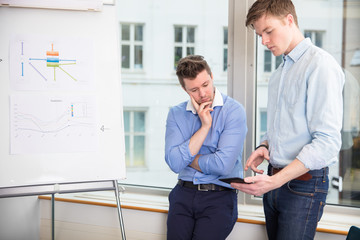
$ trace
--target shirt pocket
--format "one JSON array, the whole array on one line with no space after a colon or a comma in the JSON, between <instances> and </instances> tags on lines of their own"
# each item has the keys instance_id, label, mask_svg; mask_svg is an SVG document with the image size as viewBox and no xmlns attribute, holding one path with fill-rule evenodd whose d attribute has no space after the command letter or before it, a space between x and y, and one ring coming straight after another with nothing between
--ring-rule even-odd
<instances>
[{"instance_id":1,"label":"shirt pocket","mask_svg":"<svg viewBox=\"0 0 360 240\"><path fill-rule=\"evenodd\" d=\"M283 93L286 104L291 107L292 106L294 106L300 99L299 100L301 89L301 83L300 79L288 78L285 84L284 85Z\"/></svg>"}]
</instances>

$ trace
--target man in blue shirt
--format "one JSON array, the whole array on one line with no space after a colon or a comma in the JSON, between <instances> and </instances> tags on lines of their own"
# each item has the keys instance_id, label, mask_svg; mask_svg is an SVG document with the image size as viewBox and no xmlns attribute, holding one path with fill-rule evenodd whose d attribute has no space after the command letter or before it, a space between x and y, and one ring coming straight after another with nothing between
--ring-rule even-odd
<instances>
[{"instance_id":1,"label":"man in blue shirt","mask_svg":"<svg viewBox=\"0 0 360 240\"><path fill-rule=\"evenodd\" d=\"M246 193L258 196L263 195L263 200L267 231L269 239L282 240L313 239L316 231L317 224L322 215L328 190L328 166L338 161L338 155L341 144L341 132L343 112L342 93L344 82L344 73L334 58L323 50L313 45L309 39L305 39L298 26L295 8L291 0L258 0L253 4L248 13L245 26L251 26L262 39L262 43L276 56L283 55L284 61L272 75L268 85L267 131L260 144L250 156L245 166L246 171L249 167L259 175L245 178L245 181L254 184L242 184L232 183L232 186ZM269 161L268 175L262 175L263 171L257 168L265 159Z\"/></svg>"},{"instance_id":2,"label":"man in blue shirt","mask_svg":"<svg viewBox=\"0 0 360 240\"><path fill-rule=\"evenodd\" d=\"M189 96L190 100L171 108L168 114L166 126L165 153L165 159L171 170L178 174L178 184L174 187L169 196L169 210L167 224L167 238L172 240L181 239L202 239L213 240L225 239L230 233L237 219L237 193L230 185L219 180L220 178L235 177L242 177L243 170L241 161L244 141L247 130L244 107L233 99L221 93L213 84L213 75L207 63L202 56L192 55L179 60L176 71L180 84Z\"/></svg>"}]
</instances>

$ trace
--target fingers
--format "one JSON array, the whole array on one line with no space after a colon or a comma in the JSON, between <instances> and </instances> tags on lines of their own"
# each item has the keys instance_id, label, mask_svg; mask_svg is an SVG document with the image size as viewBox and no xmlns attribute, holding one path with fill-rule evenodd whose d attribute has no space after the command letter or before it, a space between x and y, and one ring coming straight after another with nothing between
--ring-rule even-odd
<instances>
[{"instance_id":1,"label":"fingers","mask_svg":"<svg viewBox=\"0 0 360 240\"><path fill-rule=\"evenodd\" d=\"M193 105L195 109L198 114L204 110L209 111L209 112L214 110L211 107L212 102L210 101L201 103L200 105L196 102L194 98L190 95L190 98Z\"/></svg>"},{"instance_id":2,"label":"fingers","mask_svg":"<svg viewBox=\"0 0 360 240\"><path fill-rule=\"evenodd\" d=\"M198 112L199 106L199 105L191 95L189 95L192 103L196 111Z\"/></svg>"}]
</instances>

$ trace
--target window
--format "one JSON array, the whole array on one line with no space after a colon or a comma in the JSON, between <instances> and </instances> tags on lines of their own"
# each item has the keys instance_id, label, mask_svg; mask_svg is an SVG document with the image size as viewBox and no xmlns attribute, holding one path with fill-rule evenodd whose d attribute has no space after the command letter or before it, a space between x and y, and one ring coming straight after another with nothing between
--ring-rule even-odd
<instances>
[{"instance_id":1,"label":"window","mask_svg":"<svg viewBox=\"0 0 360 240\"><path fill-rule=\"evenodd\" d=\"M129 1L123 0L117 0L118 20L121 27L120 37L121 47L129 50L122 52L122 64L128 68L122 68L121 78L122 86L122 99L125 112L124 112L126 136L126 143L127 179L122 184L140 185L153 187L170 188L174 187L177 181L177 174L173 173L167 165L164 158L165 144L165 134L166 120L169 108L189 99L188 95L181 87L174 72L174 65L182 57L194 53L203 55L208 62L214 75L215 86L223 93L227 94L227 77L223 70L223 57L224 43L223 34L228 22L228 2L223 0L207 1L184 0L179 4L170 2L166 0L148 0L144 6L144 1L138 0ZM143 50L141 62L146 71L137 71L135 57L135 46L140 46ZM154 6L149 8L145 6Z\"/></svg>"},{"instance_id":2,"label":"window","mask_svg":"<svg viewBox=\"0 0 360 240\"><path fill-rule=\"evenodd\" d=\"M135 44L135 24L125 24L133 21L142 22L142 49L147 51L142 56L142 61L151 64L150 71L140 76L126 71L121 74L124 110L131 112L141 108L145 113L145 140L139 142L144 145L144 168L127 169L127 179L123 183L168 188L172 188L176 183L176 174L170 171L164 160L164 142L166 118L170 107L188 99L186 93L181 90L173 71L175 63L189 51L198 54L204 55L212 68L216 86L236 99L244 105L247 113L248 131L243 159L247 159L255 145L259 143L261 136L265 133L267 98L267 88L270 75L282 63L282 58L271 56L271 62L266 56L265 49L257 40L252 31L245 28L243 20L246 16L246 10L254 0L238 1L234 0L226 1L219 0L207 2L184 0L181 5L171 4L157 4L157 13L172 13L167 15L157 14L143 7L138 15L140 3L136 0L132 1L118 0L119 21L123 26L128 25L128 29L124 28L124 37L128 31L129 38L133 37ZM330 178L333 179L328 197L328 203L338 205L360 206L359 187L360 156L359 115L359 94L360 71L355 50L360 48L359 40L360 22L358 15L359 4L354 1L334 1L294 0L298 15L300 29L306 36L310 36L313 42L333 55L344 69L347 78L344 94L347 102L344 111L343 145L339 156L340 162L332 167ZM122 54L122 63L125 67L124 59L128 59L128 69L135 70L130 64L135 64L134 51L135 47L131 47L130 40L124 41L121 35L121 47L128 45L127 55ZM239 193L240 203L262 204L258 198ZM228 77L222 77L226 64ZM144 39L144 26L146 26L146 39ZM228 46L229 54L224 53ZM127 151L130 155L130 142ZM127 113L129 120L131 113ZM228 39L225 37L228 30ZM227 23L230 18L228 29Z\"/></svg>"},{"instance_id":3,"label":"window","mask_svg":"<svg viewBox=\"0 0 360 240\"><path fill-rule=\"evenodd\" d=\"M131 168L134 167L145 167L146 146L145 145L146 140L145 123L146 111L138 111L124 110L123 114L124 116L124 123L125 143L126 153L125 157L126 161L126 166Z\"/></svg>"},{"instance_id":4,"label":"window","mask_svg":"<svg viewBox=\"0 0 360 240\"><path fill-rule=\"evenodd\" d=\"M327 203L332 204L355 206L360 207L360 187L359 183L360 169L360 116L359 112L360 100L359 90L360 78L360 67L351 65L351 60L356 50L360 45L359 41L357 37L360 31L360 21L351 17L354 11L351 4L345 4L340 0L334 8L334 1L307 1L293 0L297 11L300 30L304 32L304 36L310 38L314 44L332 54L344 70L346 78L344 90L344 123L342 133L342 147L339 156L339 162L330 167L330 187L327 199ZM255 129L256 134L254 144L255 145L259 144L260 139L266 129L264 129L264 120L266 107L267 93L267 87L270 75L275 70L274 63L277 67L283 61L279 58L274 58L270 52L262 46L260 41L253 40L257 43L256 63L257 67L256 80L256 107L257 119ZM315 20L320 30L314 29L314 14L319 11L328 13L320 17ZM308 13L304 14L303 9L307 9ZM314 30L305 30L301 28L309 29L310 27ZM327 9L330 11L323 11ZM345 14L343 18L343 11Z\"/></svg>"},{"instance_id":5,"label":"window","mask_svg":"<svg viewBox=\"0 0 360 240\"><path fill-rule=\"evenodd\" d=\"M223 31L223 40L224 38L223 42L224 46L223 53L223 71L227 71L228 59L228 29L226 26Z\"/></svg>"},{"instance_id":6,"label":"window","mask_svg":"<svg viewBox=\"0 0 360 240\"><path fill-rule=\"evenodd\" d=\"M270 50L264 50L264 72L271 72L275 70L282 62L282 56L273 56L273 55Z\"/></svg>"},{"instance_id":7,"label":"window","mask_svg":"<svg viewBox=\"0 0 360 240\"><path fill-rule=\"evenodd\" d=\"M195 54L195 27L189 26L175 26L174 29L174 59L174 65L176 69L177 63L181 58L186 56L189 55Z\"/></svg>"},{"instance_id":8,"label":"window","mask_svg":"<svg viewBox=\"0 0 360 240\"><path fill-rule=\"evenodd\" d=\"M143 69L143 28L144 28L142 24L132 24L120 23L121 32L120 30L121 40L121 65L122 69L127 69L132 70L139 69Z\"/></svg>"},{"instance_id":9,"label":"window","mask_svg":"<svg viewBox=\"0 0 360 240\"><path fill-rule=\"evenodd\" d=\"M263 137L266 131L267 127L267 111L265 110L260 110L260 140Z\"/></svg>"},{"instance_id":10,"label":"window","mask_svg":"<svg viewBox=\"0 0 360 240\"><path fill-rule=\"evenodd\" d=\"M304 32L304 36L311 39L313 43L317 46L321 48L323 47L323 39L324 31L317 31L305 30Z\"/></svg>"}]
</instances>

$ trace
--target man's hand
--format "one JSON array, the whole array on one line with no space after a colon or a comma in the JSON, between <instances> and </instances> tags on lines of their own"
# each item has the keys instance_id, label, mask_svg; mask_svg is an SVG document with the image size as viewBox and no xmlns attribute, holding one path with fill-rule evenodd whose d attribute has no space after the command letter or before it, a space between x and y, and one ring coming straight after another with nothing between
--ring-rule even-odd
<instances>
[{"instance_id":1,"label":"man's hand","mask_svg":"<svg viewBox=\"0 0 360 240\"><path fill-rule=\"evenodd\" d=\"M191 100L192 103L197 113L198 114L202 124L202 128L203 127L210 129L212 122L212 118L210 112L214 110L211 107L211 103L213 102L204 102L199 105L194 99L192 96L190 96Z\"/></svg>"},{"instance_id":2,"label":"man's hand","mask_svg":"<svg viewBox=\"0 0 360 240\"><path fill-rule=\"evenodd\" d=\"M264 147L261 147L252 152L245 165L245 172L250 167L254 172L262 174L264 171L257 168L264 160L264 159L269 160L270 158L268 149Z\"/></svg>"},{"instance_id":3,"label":"man's hand","mask_svg":"<svg viewBox=\"0 0 360 240\"><path fill-rule=\"evenodd\" d=\"M275 180L273 176L263 175L255 175L257 176L248 177L244 179L246 183L250 183L252 184L238 183L231 183L231 186L234 188L251 195L260 196L267 192L279 187Z\"/></svg>"},{"instance_id":4,"label":"man's hand","mask_svg":"<svg viewBox=\"0 0 360 240\"><path fill-rule=\"evenodd\" d=\"M274 189L278 188L284 184L300 176L309 171L301 161L295 158L289 165L284 168L279 172L271 176L265 175L258 175L250 177L244 178L245 182L253 184L232 183L231 186L239 190L252 195L259 196ZM254 153L260 149L260 148L253 152ZM268 151L264 147L265 150Z\"/></svg>"}]
</instances>

